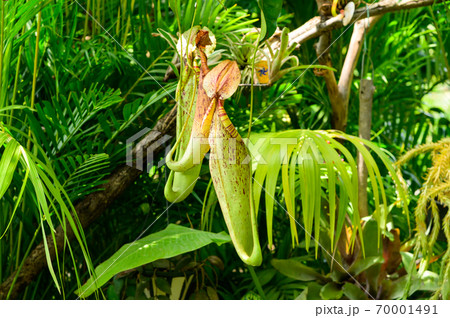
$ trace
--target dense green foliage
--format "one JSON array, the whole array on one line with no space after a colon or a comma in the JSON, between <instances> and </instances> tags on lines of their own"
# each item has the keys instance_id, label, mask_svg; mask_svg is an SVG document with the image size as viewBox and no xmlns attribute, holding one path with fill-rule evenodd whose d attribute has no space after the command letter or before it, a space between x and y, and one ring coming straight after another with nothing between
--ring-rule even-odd
<instances>
[{"instance_id":1,"label":"dense green foliage","mask_svg":"<svg viewBox=\"0 0 450 318\"><path fill-rule=\"evenodd\" d=\"M0 284L19 270L34 247L59 226L75 233L74 241L64 241L62 252L17 297L25 299L75 299L77 290L95 275L96 266L104 266L124 250L135 258L110 270L89 298L112 299L341 299L398 298L421 299L450 297L449 217L444 219L450 205L449 172L444 171L437 203L428 208L420 198L422 186L430 194L430 181L425 182L428 169L438 164L423 151L394 171L394 162L410 149L449 137L450 117L450 71L448 62L450 7L448 2L384 15L364 38L364 46L351 83L347 134L331 131L332 108L325 83L308 65L318 64L313 40L286 48L282 55L272 57L279 65L271 86L251 87L255 60L267 44L253 27L261 27L270 36L275 25L286 32L297 28L318 14L315 1L277 1L83 0L8 0L0 3ZM244 265L223 230L227 230L205 160L193 193L180 203L172 204L164 199L164 187L170 172L166 166L153 166L149 174L143 173L91 226L82 229L73 207L91 193L102 190L105 178L126 162L126 140L146 127L150 128L174 107L180 62L175 49L178 36L195 25L207 26L217 39L216 52L208 58L212 66L225 59L237 60L244 85L227 101L226 110L239 133L256 144L263 135L304 138L289 154L284 166L267 143L259 149L272 159L267 167L254 165L255 191L263 265L255 268ZM375 87L369 152L357 138L361 73L373 79ZM369 170L369 216L361 223L357 208L356 150L362 151ZM352 28L333 31L334 42L330 49L333 67L339 75L348 49ZM433 230L434 244L425 247L416 241ZM151 241L156 255L139 255L139 248ZM443 155L439 165L450 170L450 156ZM312 156L298 167L294 165L298 156ZM281 14L275 22L273 8L281 7ZM301 152L304 139L311 147ZM426 224L425 229L416 225L416 219Z\"/></svg>"}]
</instances>

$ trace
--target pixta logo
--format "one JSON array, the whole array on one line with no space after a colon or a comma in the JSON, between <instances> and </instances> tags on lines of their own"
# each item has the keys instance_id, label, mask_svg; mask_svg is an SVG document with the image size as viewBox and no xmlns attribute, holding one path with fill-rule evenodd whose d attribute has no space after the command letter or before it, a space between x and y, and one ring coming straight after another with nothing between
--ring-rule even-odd
<instances>
[{"instance_id":1,"label":"pixta logo","mask_svg":"<svg viewBox=\"0 0 450 318\"><path fill-rule=\"evenodd\" d=\"M266 165L272 162L277 162L284 165L289 163L290 154L298 145L301 139L297 138L263 137L252 141L246 139L227 137L222 138L212 137L207 138L193 138L186 147L182 156L183 165L190 166L201 164L204 159L209 160L226 160L229 165L255 163L259 165ZM149 172L152 167L160 168L166 164L166 160L167 154L171 151L173 136L167 135L149 128L145 128L126 140L127 145L126 156L126 164L139 170ZM303 142L301 149L297 158L298 164L305 160L317 160L320 158L313 158L309 153L309 143ZM238 143L244 144L247 150L244 154L238 150L243 148L236 147ZM212 156L207 155L211 147L215 147L216 150ZM144 147L150 143L150 147Z\"/></svg>"},{"instance_id":2,"label":"pixta logo","mask_svg":"<svg viewBox=\"0 0 450 318\"><path fill-rule=\"evenodd\" d=\"M152 167L155 166L159 168L165 165L165 158L171 147L170 141L174 137L148 128L145 128L126 140L126 165L133 167L139 170L149 172ZM160 153L160 148L164 147L164 157L157 162L154 161L160 157L155 155ZM144 149L145 144L148 139L156 140L148 148ZM138 142L144 135L146 137L139 142Z\"/></svg>"}]
</instances>

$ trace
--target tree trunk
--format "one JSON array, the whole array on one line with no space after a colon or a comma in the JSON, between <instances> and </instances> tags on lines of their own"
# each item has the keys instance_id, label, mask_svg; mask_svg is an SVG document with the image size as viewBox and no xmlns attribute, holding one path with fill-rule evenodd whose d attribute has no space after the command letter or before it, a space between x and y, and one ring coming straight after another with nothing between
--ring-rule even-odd
<instances>
[{"instance_id":1,"label":"tree trunk","mask_svg":"<svg viewBox=\"0 0 450 318\"><path fill-rule=\"evenodd\" d=\"M359 100L360 98L359 121L359 137L370 141L371 130L372 114L373 96L375 89L372 79L362 79L360 86L360 93ZM359 213L361 218L369 215L367 193L367 185L368 171L360 152L358 152L357 162L358 168L358 203Z\"/></svg>"}]
</instances>

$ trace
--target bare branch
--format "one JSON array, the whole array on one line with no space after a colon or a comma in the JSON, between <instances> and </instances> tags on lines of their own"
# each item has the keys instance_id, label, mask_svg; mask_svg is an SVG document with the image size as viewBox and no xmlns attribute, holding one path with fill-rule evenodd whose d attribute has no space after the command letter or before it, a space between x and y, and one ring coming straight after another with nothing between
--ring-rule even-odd
<instances>
[{"instance_id":1,"label":"bare branch","mask_svg":"<svg viewBox=\"0 0 450 318\"><path fill-rule=\"evenodd\" d=\"M381 16L379 16L357 21L354 25L353 32L338 84L334 72L327 70L320 71L320 76L323 76L325 81L332 108L332 128L338 130L345 131L347 125L348 113L348 108L351 86L354 70L357 64L361 51L364 35L378 21ZM319 58L319 64L332 67L331 59L328 52L331 40L330 31L321 35L316 47L316 53Z\"/></svg>"},{"instance_id":2,"label":"bare branch","mask_svg":"<svg viewBox=\"0 0 450 318\"><path fill-rule=\"evenodd\" d=\"M321 18L318 16L311 19L300 27L289 33L289 41L290 45L294 43L301 44L311 39L316 38L326 32L343 27L342 20L338 17L331 18L322 23L321 22ZM448 0L385 0L370 5L368 6L369 10L369 16L371 17L383 15L387 13L427 6L443 2ZM352 21L353 22L366 18L367 14L366 7L361 7L355 11ZM275 50L280 43L275 43L272 45Z\"/></svg>"}]
</instances>

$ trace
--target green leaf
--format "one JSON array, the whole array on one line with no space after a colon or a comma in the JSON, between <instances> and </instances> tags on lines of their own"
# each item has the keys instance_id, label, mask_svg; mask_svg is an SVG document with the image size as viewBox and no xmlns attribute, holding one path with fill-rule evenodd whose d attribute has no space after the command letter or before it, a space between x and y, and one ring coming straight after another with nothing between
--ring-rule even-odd
<instances>
[{"instance_id":1,"label":"green leaf","mask_svg":"<svg viewBox=\"0 0 450 318\"><path fill-rule=\"evenodd\" d=\"M171 292L171 287L167 280L163 278L159 277L158 276L155 280L156 287L165 293L169 295L173 292Z\"/></svg>"},{"instance_id":2,"label":"green leaf","mask_svg":"<svg viewBox=\"0 0 450 318\"><path fill-rule=\"evenodd\" d=\"M308 284L307 291L306 300L321 300L320 293L322 287L323 286L315 282L311 282L309 283Z\"/></svg>"},{"instance_id":3,"label":"green leaf","mask_svg":"<svg viewBox=\"0 0 450 318\"><path fill-rule=\"evenodd\" d=\"M364 242L364 248L366 253L366 257L376 256L380 256L382 255L382 251L379 241L375 242L375 238L376 240L378 235L378 230L379 228L377 222L372 215L366 222L363 229L363 235L365 239Z\"/></svg>"},{"instance_id":4,"label":"green leaf","mask_svg":"<svg viewBox=\"0 0 450 318\"><path fill-rule=\"evenodd\" d=\"M311 235L320 231L322 215L320 209L322 194L328 195L328 200L330 204L330 214L329 223L334 225L326 227L331 239L328 245L335 252L338 239L343 231L346 217L350 217L356 228L350 239L350 246L354 246L357 234L362 244L363 257L379 256L381 252L380 247L381 228L387 221L388 213L375 213L374 219L367 222L363 234L359 214L353 212L358 205L358 186L356 162L349 147L337 141L336 139L346 139L354 146L365 150L363 156L372 180L372 189L376 205L383 211L388 211L385 192L382 188L381 174L375 160L369 151L362 146L361 138L331 131L289 130L275 133L254 133L250 135L251 142L258 150L253 163L254 177L253 187L256 210L258 209L261 198L262 189L265 190L266 223L269 246L272 245L274 206L280 194L284 195L287 209L291 223L291 237L293 242L297 241L296 223L293 216L297 214L296 203L301 200L301 207L305 237L304 245L307 251L311 244ZM284 155L280 155L279 145L268 141L274 138L285 139L286 143L294 146L294 150L283 151ZM401 193L400 183L396 183L396 190ZM392 165L389 161L383 161L384 166ZM281 185L279 186L279 176L281 170ZM319 251L316 243L315 252ZM385 155L376 153L379 157ZM375 236L377 240L373 245ZM369 241L365 243L367 236Z\"/></svg>"},{"instance_id":5,"label":"green leaf","mask_svg":"<svg viewBox=\"0 0 450 318\"><path fill-rule=\"evenodd\" d=\"M442 293L442 299L447 300L449 300L450 298L450 284L448 275L445 275L442 284L442 290L441 295Z\"/></svg>"},{"instance_id":6,"label":"green leaf","mask_svg":"<svg viewBox=\"0 0 450 318\"><path fill-rule=\"evenodd\" d=\"M313 269L303 264L299 261L294 259L288 259L284 260L278 259L273 259L271 262L272 266L285 276L298 280L303 281L323 280L326 279L322 275L318 273Z\"/></svg>"},{"instance_id":7,"label":"green leaf","mask_svg":"<svg viewBox=\"0 0 450 318\"><path fill-rule=\"evenodd\" d=\"M108 300L120 300L120 296L115 292L115 288L114 285L110 285L107 290L106 295Z\"/></svg>"},{"instance_id":8,"label":"green leaf","mask_svg":"<svg viewBox=\"0 0 450 318\"><path fill-rule=\"evenodd\" d=\"M111 278L118 273L124 271L158 260L172 257L195 250L212 243L219 245L230 242L230 238L225 232L217 233L213 233L190 229L185 227L173 224L170 224L165 230L149 235L141 239L123 246L111 257L96 268L95 273L96 280L91 278L80 288L75 292L81 297L87 297L104 284Z\"/></svg>"},{"instance_id":9,"label":"green leaf","mask_svg":"<svg viewBox=\"0 0 450 318\"><path fill-rule=\"evenodd\" d=\"M109 165L109 156L103 152L99 154L80 156L76 158L77 162L75 163L74 158L70 157L64 158L58 158L62 165L64 165L64 161L73 162L75 167L68 168L63 172L67 172L63 186L71 199L73 201L90 193L101 190L98 186L105 182L102 180L107 174L107 169Z\"/></svg>"},{"instance_id":10,"label":"green leaf","mask_svg":"<svg viewBox=\"0 0 450 318\"><path fill-rule=\"evenodd\" d=\"M277 20L281 12L282 4L282 0L259 0L258 5L261 10L261 33L260 37L261 41L263 41L273 35L277 27Z\"/></svg>"},{"instance_id":11,"label":"green leaf","mask_svg":"<svg viewBox=\"0 0 450 318\"><path fill-rule=\"evenodd\" d=\"M209 286L207 286L206 291L208 296L210 300L219 300L219 297L215 289Z\"/></svg>"},{"instance_id":12,"label":"green leaf","mask_svg":"<svg viewBox=\"0 0 450 318\"><path fill-rule=\"evenodd\" d=\"M343 292L339 285L335 284L337 283L330 282L323 286L320 291L320 297L324 300L336 300L341 298L343 294Z\"/></svg>"},{"instance_id":13,"label":"green leaf","mask_svg":"<svg viewBox=\"0 0 450 318\"><path fill-rule=\"evenodd\" d=\"M177 40L173 35L166 31L160 28L157 29L158 32L167 42L175 51L176 49L176 42Z\"/></svg>"},{"instance_id":14,"label":"green leaf","mask_svg":"<svg viewBox=\"0 0 450 318\"><path fill-rule=\"evenodd\" d=\"M358 275L363 272L365 271L374 265L378 264L382 264L384 262L384 258L381 256L374 256L372 257L368 257L355 261L349 269L349 273L350 272L354 275Z\"/></svg>"},{"instance_id":15,"label":"green leaf","mask_svg":"<svg viewBox=\"0 0 450 318\"><path fill-rule=\"evenodd\" d=\"M0 197L1 199L9 187L11 183L13 177L16 170L16 167L19 161L21 153L21 147L16 141L11 138L5 146L5 150L1 156L0 165Z\"/></svg>"},{"instance_id":16,"label":"green leaf","mask_svg":"<svg viewBox=\"0 0 450 318\"><path fill-rule=\"evenodd\" d=\"M411 295L415 292L419 290L424 291L435 291L440 287L439 280L439 275L430 271L425 271L421 278L417 277L417 275L413 275L411 282L408 281L409 279L408 275L403 276L395 281L393 282L389 297L391 299L399 299L403 297L406 289L409 283L410 283L409 291L407 296Z\"/></svg>"},{"instance_id":17,"label":"green leaf","mask_svg":"<svg viewBox=\"0 0 450 318\"><path fill-rule=\"evenodd\" d=\"M307 286L295 300L307 300L308 288Z\"/></svg>"},{"instance_id":18,"label":"green leaf","mask_svg":"<svg viewBox=\"0 0 450 318\"><path fill-rule=\"evenodd\" d=\"M351 300L366 300L368 299L366 295L363 290L362 290L357 286L353 284L349 283L345 283L342 289L343 292L346 297Z\"/></svg>"},{"instance_id":19,"label":"green leaf","mask_svg":"<svg viewBox=\"0 0 450 318\"><path fill-rule=\"evenodd\" d=\"M402 258L402 262L404 266L404 267L408 274L416 275L417 273L416 269L414 256L412 253L406 252L400 252Z\"/></svg>"},{"instance_id":20,"label":"green leaf","mask_svg":"<svg viewBox=\"0 0 450 318\"><path fill-rule=\"evenodd\" d=\"M259 271L257 275L261 286L263 286L269 283L277 273L277 271L273 269L266 269L268 270Z\"/></svg>"}]
</instances>

